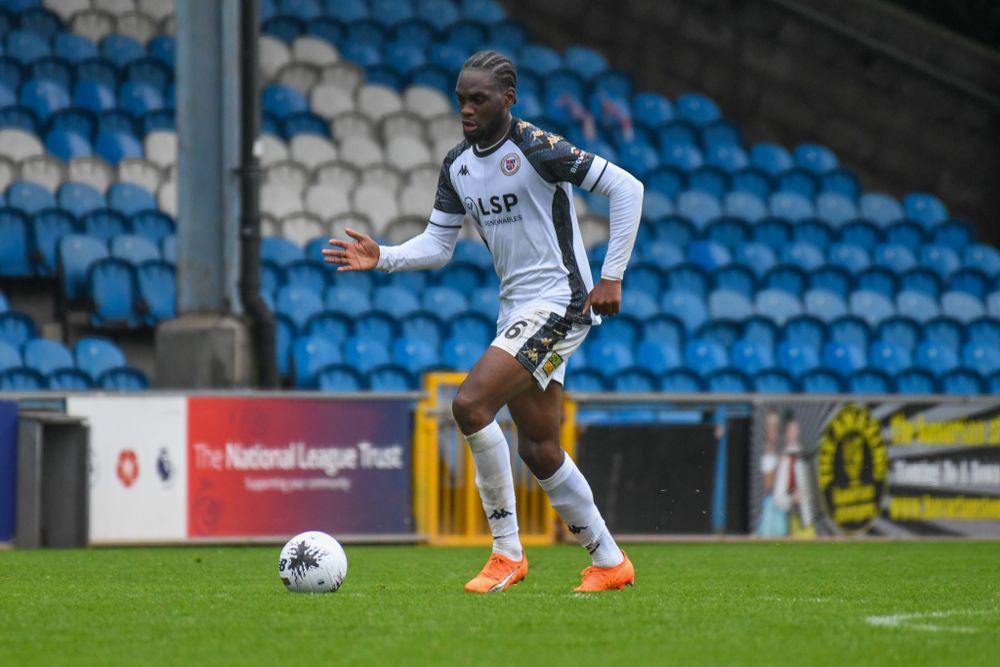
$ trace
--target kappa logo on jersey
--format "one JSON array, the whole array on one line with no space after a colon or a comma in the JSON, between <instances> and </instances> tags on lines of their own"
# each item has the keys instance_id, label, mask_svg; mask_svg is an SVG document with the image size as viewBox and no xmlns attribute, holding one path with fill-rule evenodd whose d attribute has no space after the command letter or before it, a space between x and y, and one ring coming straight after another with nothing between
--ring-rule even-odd
<instances>
[{"instance_id":1,"label":"kappa logo on jersey","mask_svg":"<svg viewBox=\"0 0 1000 667\"><path fill-rule=\"evenodd\" d=\"M521 162L519 156L515 153L510 153L502 157L500 164L500 169L503 174L507 176L512 176L519 170Z\"/></svg>"},{"instance_id":2,"label":"kappa logo on jersey","mask_svg":"<svg viewBox=\"0 0 1000 667\"><path fill-rule=\"evenodd\" d=\"M470 173L468 168L466 164L464 164L460 167L459 172L458 171L459 176L468 176Z\"/></svg>"}]
</instances>

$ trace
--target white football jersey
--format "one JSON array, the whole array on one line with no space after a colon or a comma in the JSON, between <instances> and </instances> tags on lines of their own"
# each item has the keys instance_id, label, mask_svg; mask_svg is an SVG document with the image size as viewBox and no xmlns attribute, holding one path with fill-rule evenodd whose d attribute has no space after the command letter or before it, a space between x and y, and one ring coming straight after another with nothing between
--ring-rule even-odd
<instances>
[{"instance_id":1,"label":"white football jersey","mask_svg":"<svg viewBox=\"0 0 1000 667\"><path fill-rule=\"evenodd\" d=\"M500 321L530 303L546 303L565 311L567 320L587 324L600 322L598 316L583 315L583 305L594 284L573 205L573 184L593 191L608 164L604 159L577 148L561 137L544 131L522 120L514 119L506 138L486 152L464 141L449 152L443 163L430 223L439 227L460 228L466 213L475 222L476 228L492 255L495 270L500 279Z\"/></svg>"}]
</instances>

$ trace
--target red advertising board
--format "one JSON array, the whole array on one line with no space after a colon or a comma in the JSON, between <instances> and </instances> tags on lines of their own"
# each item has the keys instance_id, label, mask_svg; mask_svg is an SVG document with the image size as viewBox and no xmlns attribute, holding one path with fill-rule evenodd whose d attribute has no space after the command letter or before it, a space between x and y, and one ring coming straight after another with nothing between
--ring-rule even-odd
<instances>
[{"instance_id":1,"label":"red advertising board","mask_svg":"<svg viewBox=\"0 0 1000 667\"><path fill-rule=\"evenodd\" d=\"M336 535L399 535L412 533L410 437L413 425L408 400L350 400L232 397L191 397L188 408L188 532L190 537L280 537L307 530L320 530Z\"/></svg>"}]
</instances>

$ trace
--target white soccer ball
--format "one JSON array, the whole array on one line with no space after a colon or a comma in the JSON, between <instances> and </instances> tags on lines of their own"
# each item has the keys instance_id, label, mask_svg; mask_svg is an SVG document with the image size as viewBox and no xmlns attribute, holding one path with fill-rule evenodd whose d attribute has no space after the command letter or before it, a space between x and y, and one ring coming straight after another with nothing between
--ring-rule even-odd
<instances>
[{"instance_id":1,"label":"white soccer ball","mask_svg":"<svg viewBox=\"0 0 1000 667\"><path fill-rule=\"evenodd\" d=\"M333 592L338 590L347 574L348 564L346 554L338 541L328 534L318 531L307 531L293 537L284 546L279 557L278 570L282 582L289 591L315 593Z\"/></svg>"}]
</instances>

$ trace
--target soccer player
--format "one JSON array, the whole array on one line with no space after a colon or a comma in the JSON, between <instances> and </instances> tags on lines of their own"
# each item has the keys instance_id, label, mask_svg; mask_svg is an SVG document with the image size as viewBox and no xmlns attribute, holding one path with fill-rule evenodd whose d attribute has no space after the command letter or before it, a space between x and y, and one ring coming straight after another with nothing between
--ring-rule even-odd
<instances>
[{"instance_id":1,"label":"soccer player","mask_svg":"<svg viewBox=\"0 0 1000 667\"><path fill-rule=\"evenodd\" d=\"M339 265L338 271L380 270L385 272L438 268L450 260L466 213L490 251L500 282L500 309L496 339L470 371L453 400L453 416L467 439L476 468L476 482L495 542L486 566L464 588L471 592L500 592L521 581L529 568L519 537L508 443L494 416L506 404L518 430L518 453L548 495L555 509L593 559L576 591L616 590L634 582L634 566L609 533L586 479L560 445L561 399L567 360L602 316L612 316L620 310L622 277L632 251L641 213L643 186L622 169L510 114L516 99L516 71L510 59L496 51L475 52L464 64L457 81L456 92L465 140L451 150L443 161L433 208L426 231L399 246L380 246L363 234L347 229L353 242L331 239L323 261ZM599 282L594 286L573 207L572 185L606 194L610 199L610 239Z\"/></svg>"}]
</instances>

